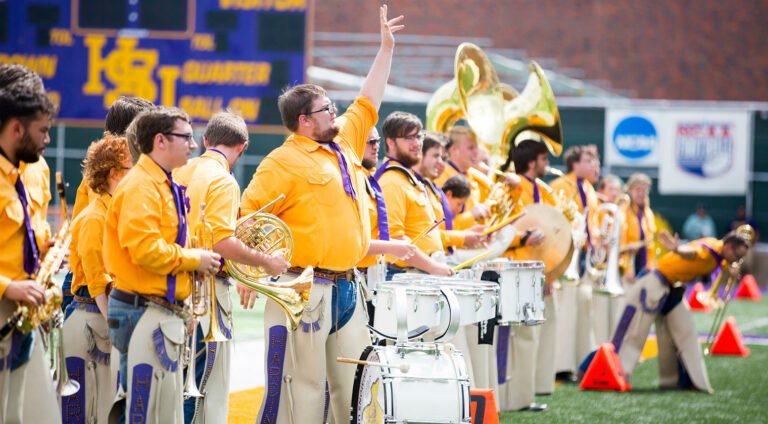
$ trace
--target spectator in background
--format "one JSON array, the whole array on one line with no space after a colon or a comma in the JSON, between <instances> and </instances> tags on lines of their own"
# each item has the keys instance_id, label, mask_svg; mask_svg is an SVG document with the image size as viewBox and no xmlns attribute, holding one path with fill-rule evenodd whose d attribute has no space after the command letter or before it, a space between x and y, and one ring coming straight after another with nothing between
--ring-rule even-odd
<instances>
[{"instance_id":1,"label":"spectator in background","mask_svg":"<svg viewBox=\"0 0 768 424\"><path fill-rule=\"evenodd\" d=\"M683 226L682 234L685 239L689 240L693 240L706 237L716 237L717 235L716 228L713 220L703 204L698 204L696 208L696 212L690 215L686 220Z\"/></svg>"},{"instance_id":2,"label":"spectator in background","mask_svg":"<svg viewBox=\"0 0 768 424\"><path fill-rule=\"evenodd\" d=\"M741 225L747 224L753 227L755 233L754 242L759 241L760 237L760 233L759 226L755 220L751 217L747 215L747 211L745 205L740 205L737 209L735 218L729 223L728 231L734 230Z\"/></svg>"}]
</instances>

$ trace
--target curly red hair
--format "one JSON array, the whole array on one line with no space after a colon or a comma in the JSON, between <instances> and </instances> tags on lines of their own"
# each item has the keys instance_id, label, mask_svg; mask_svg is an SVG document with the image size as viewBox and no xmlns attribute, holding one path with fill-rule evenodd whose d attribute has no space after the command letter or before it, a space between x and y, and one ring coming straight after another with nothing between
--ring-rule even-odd
<instances>
[{"instance_id":1,"label":"curly red hair","mask_svg":"<svg viewBox=\"0 0 768 424\"><path fill-rule=\"evenodd\" d=\"M131 155L127 140L124 136L117 136L105 131L104 137L91 145L88 149L85 160L83 161L84 177L93 191L99 194L107 193L109 188L109 172L113 169L121 169L124 163L131 161Z\"/></svg>"}]
</instances>

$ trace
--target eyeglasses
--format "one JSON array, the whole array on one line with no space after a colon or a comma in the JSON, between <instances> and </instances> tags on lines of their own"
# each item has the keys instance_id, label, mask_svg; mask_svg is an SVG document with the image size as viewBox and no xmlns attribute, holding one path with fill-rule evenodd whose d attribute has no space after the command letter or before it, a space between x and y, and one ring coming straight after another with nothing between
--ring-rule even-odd
<instances>
[{"instance_id":1,"label":"eyeglasses","mask_svg":"<svg viewBox=\"0 0 768 424\"><path fill-rule=\"evenodd\" d=\"M424 139L424 134L423 132L419 132L414 134L403 136L397 137L410 141L423 141Z\"/></svg>"},{"instance_id":2,"label":"eyeglasses","mask_svg":"<svg viewBox=\"0 0 768 424\"><path fill-rule=\"evenodd\" d=\"M337 112L337 108L335 104L336 103L330 103L329 105L321 109L315 111L311 111L307 113L302 113L298 115L309 115L314 114L320 112L326 112L330 115L335 113Z\"/></svg>"},{"instance_id":3,"label":"eyeglasses","mask_svg":"<svg viewBox=\"0 0 768 424\"><path fill-rule=\"evenodd\" d=\"M173 136L185 139L185 140L188 144L194 142L194 138L193 134L183 134L171 132L165 132L164 135L169 136Z\"/></svg>"},{"instance_id":4,"label":"eyeglasses","mask_svg":"<svg viewBox=\"0 0 768 424\"><path fill-rule=\"evenodd\" d=\"M380 143L381 139L382 138L373 138L375 139L371 139L367 140L367 144L370 145L376 145Z\"/></svg>"}]
</instances>

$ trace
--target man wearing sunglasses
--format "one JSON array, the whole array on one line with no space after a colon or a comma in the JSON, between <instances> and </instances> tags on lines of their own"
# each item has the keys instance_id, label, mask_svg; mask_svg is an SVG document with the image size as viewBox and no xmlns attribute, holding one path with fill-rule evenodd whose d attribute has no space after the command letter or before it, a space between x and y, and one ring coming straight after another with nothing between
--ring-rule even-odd
<instances>
[{"instance_id":1,"label":"man wearing sunglasses","mask_svg":"<svg viewBox=\"0 0 768 424\"><path fill-rule=\"evenodd\" d=\"M361 303L354 267L367 254L378 254L372 243L365 180L361 162L370 128L375 125L389 74L394 47L394 33L403 28L401 16L388 21L386 5L380 8L381 45L357 98L342 116L336 116L337 110L322 87L311 84L298 85L287 90L277 100L284 126L292 132L284 143L264 158L243 195L241 210L243 215L257 210L283 193L286 197L268 210L286 223L291 230L294 240L293 267L284 277L291 280L306 267L313 266L315 278L308 305L296 331L288 335L283 312L275 302L267 302L264 314L265 334L268 340L265 362L266 389L257 422L284 423L309 423L324 422L326 382L330 396L330 409L336 422L349 422L355 367L336 362L336 356L357 357L370 342L364 308L355 306ZM398 256L407 256L410 248L403 244Z\"/></svg>"}]
</instances>

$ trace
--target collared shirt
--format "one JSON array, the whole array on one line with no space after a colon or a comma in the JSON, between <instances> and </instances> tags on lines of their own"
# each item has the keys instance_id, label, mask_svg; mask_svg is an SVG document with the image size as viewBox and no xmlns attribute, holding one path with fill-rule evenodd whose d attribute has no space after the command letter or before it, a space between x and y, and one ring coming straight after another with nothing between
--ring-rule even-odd
<instances>
[{"instance_id":1,"label":"collared shirt","mask_svg":"<svg viewBox=\"0 0 768 424\"><path fill-rule=\"evenodd\" d=\"M16 181L20 175L24 184L28 199L28 210L39 246L41 241L47 237L36 234L44 231L43 225L39 218L46 216L47 203L43 181L48 181L44 172L48 165L31 167L21 164L22 171L0 154L0 299L4 297L5 291L11 281L27 279L24 269L24 238L25 228L23 208L15 187Z\"/></svg>"},{"instance_id":2,"label":"collared shirt","mask_svg":"<svg viewBox=\"0 0 768 424\"><path fill-rule=\"evenodd\" d=\"M579 181L572 171L564 176L557 178L549 184L556 194L562 190L567 198L574 200L578 207L579 213L584 214L586 208L587 214L585 217L587 228L592 237L599 233L600 229L597 212L599 206L599 202L594 188L590 182L585 180L581 181L584 194L583 199L578 188Z\"/></svg>"},{"instance_id":3,"label":"collared shirt","mask_svg":"<svg viewBox=\"0 0 768 424\"><path fill-rule=\"evenodd\" d=\"M34 229L38 244L43 245L51 239L52 235L51 227L47 220L47 212L48 206L52 197L50 186L50 170L46 160L42 156L38 161L33 163L28 163L20 162L19 171L23 176L23 182L29 198L30 204L34 205L30 214L30 218Z\"/></svg>"},{"instance_id":4,"label":"collared shirt","mask_svg":"<svg viewBox=\"0 0 768 424\"><path fill-rule=\"evenodd\" d=\"M413 239L428 228L438 221L435 211L428 197L428 189L413 176L413 171L409 170L411 177L398 170L390 170L380 175L379 182L383 191L388 210L388 220L392 239L398 239L404 236ZM443 247L439 231L432 230L414 244L428 256L437 251L442 251ZM395 165L391 162L387 164L388 168ZM398 266L407 266L398 262Z\"/></svg>"},{"instance_id":5,"label":"collared shirt","mask_svg":"<svg viewBox=\"0 0 768 424\"><path fill-rule=\"evenodd\" d=\"M458 230L448 230L444 221L438 229L441 239L444 248L455 247L460 248L464 246L465 239L465 235L464 231ZM427 184L426 186L429 197L430 203L434 211L435 217L438 221L442 220L445 216L444 209L440 198L440 194L435 191L440 189L434 185L434 187Z\"/></svg>"},{"instance_id":6,"label":"collared shirt","mask_svg":"<svg viewBox=\"0 0 768 424\"><path fill-rule=\"evenodd\" d=\"M343 186L340 166L335 152L308 138L292 133L282 145L268 154L260 164L250 183L243 193L240 214L245 215L254 212L281 194L285 194L285 199L273 205L268 211L284 221L290 229L294 240L294 252L290 264L302 267L312 266L337 271L344 271L355 267L366 254L370 244L371 234L368 202L365 195L365 176L360 159L364 151L369 130L376 123L378 116L373 104L366 98L359 96L344 114L335 119L340 128L339 135L335 138L347 163L352 184L358 196L356 200L346 194Z\"/></svg>"},{"instance_id":7,"label":"collared shirt","mask_svg":"<svg viewBox=\"0 0 768 424\"><path fill-rule=\"evenodd\" d=\"M702 238L688 243L685 245L693 248L695 252L695 257L691 259L686 259L674 252L668 252L659 258L656 268L670 283L681 282L690 282L702 276L710 274L713 271L720 265L725 265L711 252L713 251L718 255L722 255L723 247L723 241L715 238Z\"/></svg>"},{"instance_id":8,"label":"collared shirt","mask_svg":"<svg viewBox=\"0 0 768 424\"><path fill-rule=\"evenodd\" d=\"M466 177L470 187L470 195L462 211L454 216L453 223L454 230L463 230L482 223L475 220L471 212L474 206L482 203L491 191L482 189L480 187L487 185L487 181L481 181L480 172L472 169L467 173L461 173ZM433 181L438 187L442 187L449 178L461 174L457 167L449 162L442 173Z\"/></svg>"},{"instance_id":9,"label":"collared shirt","mask_svg":"<svg viewBox=\"0 0 768 424\"><path fill-rule=\"evenodd\" d=\"M200 204L205 203L205 220L213 230L213 244L234 235L238 215L240 196L240 190L236 180L230 173L228 162L223 155L215 151L207 150L204 154L191 160L184 166L173 171L173 178L176 183L186 187L186 194L190 202L190 211L188 215L190 236L193 235L193 230L200 224L201 216Z\"/></svg>"},{"instance_id":10,"label":"collared shirt","mask_svg":"<svg viewBox=\"0 0 768 424\"><path fill-rule=\"evenodd\" d=\"M167 275L177 275L175 296L177 300L184 300L192 290L188 273L198 267L201 260L200 255L175 244L178 228L178 215L171 188L171 183L164 170L147 155L142 154L137 163L122 180L114 194L106 216L103 250L106 270L115 277L115 287L122 290L145 295L165 296L167 292Z\"/></svg>"},{"instance_id":11,"label":"collared shirt","mask_svg":"<svg viewBox=\"0 0 768 424\"><path fill-rule=\"evenodd\" d=\"M367 196L362 196L366 202L370 218L371 236L372 240L380 240L378 221L378 210L374 192L372 187L368 187ZM366 255L357 265L358 268L366 268L376 264L378 255ZM366 179L372 175L371 170L365 169L360 170L364 173Z\"/></svg>"},{"instance_id":12,"label":"collared shirt","mask_svg":"<svg viewBox=\"0 0 768 424\"><path fill-rule=\"evenodd\" d=\"M625 246L640 241L640 223L638 219L638 206L633 203L623 211L623 218L621 239L620 246ZM642 227L645 238L647 242L647 267L652 268L655 256L655 247L652 239L656 232L656 228L654 214L650 207L645 206L642 216ZM627 252L621 255L619 264L622 270L626 270L635 265L632 262L635 255ZM635 270L636 273L641 270Z\"/></svg>"},{"instance_id":13,"label":"collared shirt","mask_svg":"<svg viewBox=\"0 0 768 424\"><path fill-rule=\"evenodd\" d=\"M72 214L73 219L78 216L81 211L89 204L100 196L92 190L89 186L87 180L83 178L77 190Z\"/></svg>"},{"instance_id":14,"label":"collared shirt","mask_svg":"<svg viewBox=\"0 0 768 424\"><path fill-rule=\"evenodd\" d=\"M71 227L72 239L70 253L70 268L73 272L72 293L76 293L80 287L87 286L91 297L95 297L105 292L107 286L113 279L106 270L104 264L103 246L105 218L107 210L112 198L109 193L99 195L93 202L88 204L72 222Z\"/></svg>"}]
</instances>

